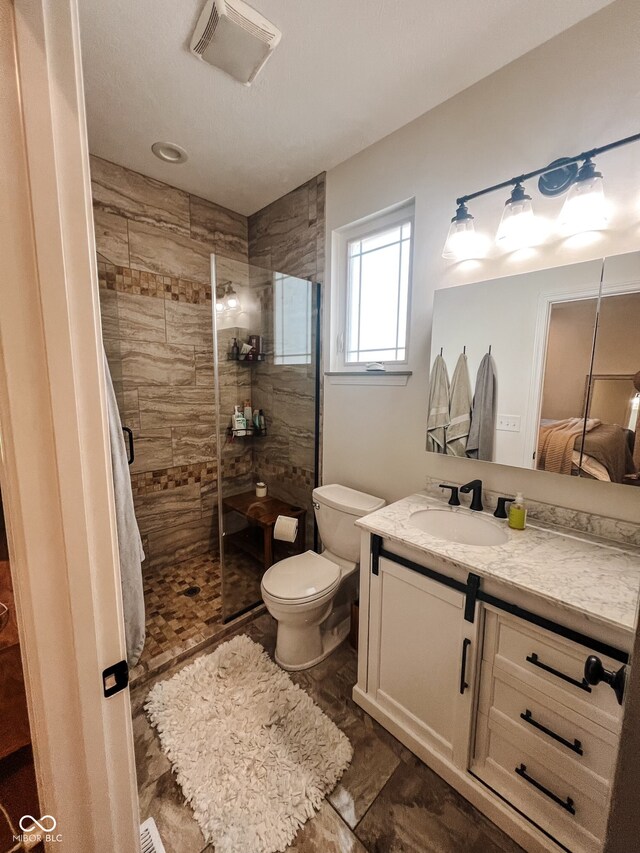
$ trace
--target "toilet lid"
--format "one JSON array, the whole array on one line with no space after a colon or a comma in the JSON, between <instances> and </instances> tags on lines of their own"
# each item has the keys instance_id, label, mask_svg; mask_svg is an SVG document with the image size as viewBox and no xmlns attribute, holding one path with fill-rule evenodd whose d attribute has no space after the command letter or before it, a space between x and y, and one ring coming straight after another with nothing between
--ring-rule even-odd
<instances>
[{"instance_id":1,"label":"toilet lid","mask_svg":"<svg viewBox=\"0 0 640 853\"><path fill-rule=\"evenodd\" d=\"M305 600L319 596L325 593L338 583L340 576L340 567L312 551L308 551L283 560L270 567L263 576L262 585L268 594L276 598L287 600Z\"/></svg>"}]
</instances>

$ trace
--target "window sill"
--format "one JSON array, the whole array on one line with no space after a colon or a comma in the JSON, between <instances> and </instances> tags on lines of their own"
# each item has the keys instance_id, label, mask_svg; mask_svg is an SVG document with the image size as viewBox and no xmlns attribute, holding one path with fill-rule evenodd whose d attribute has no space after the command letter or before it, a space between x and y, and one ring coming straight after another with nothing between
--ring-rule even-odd
<instances>
[{"instance_id":1,"label":"window sill","mask_svg":"<svg viewBox=\"0 0 640 853\"><path fill-rule=\"evenodd\" d=\"M406 386L410 377L412 376L412 371L361 371L329 371L324 374L328 379L329 383L335 385L360 385L367 386L371 385L390 386Z\"/></svg>"}]
</instances>

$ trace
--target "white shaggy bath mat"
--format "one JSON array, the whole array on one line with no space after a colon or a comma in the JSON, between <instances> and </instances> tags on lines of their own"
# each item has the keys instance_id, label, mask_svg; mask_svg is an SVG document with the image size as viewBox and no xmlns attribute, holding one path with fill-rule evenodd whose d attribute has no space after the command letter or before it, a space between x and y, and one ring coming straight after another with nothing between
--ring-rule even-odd
<instances>
[{"instance_id":1,"label":"white shaggy bath mat","mask_svg":"<svg viewBox=\"0 0 640 853\"><path fill-rule=\"evenodd\" d=\"M173 770L206 840L214 844L216 853L273 853L286 850L300 828L320 806L324 796L331 791L351 760L353 750L346 736L280 668L272 662L260 646L242 634L223 644L211 654L200 658L168 680L155 684L144 703L150 719L158 730L163 749L172 763Z\"/></svg>"}]
</instances>

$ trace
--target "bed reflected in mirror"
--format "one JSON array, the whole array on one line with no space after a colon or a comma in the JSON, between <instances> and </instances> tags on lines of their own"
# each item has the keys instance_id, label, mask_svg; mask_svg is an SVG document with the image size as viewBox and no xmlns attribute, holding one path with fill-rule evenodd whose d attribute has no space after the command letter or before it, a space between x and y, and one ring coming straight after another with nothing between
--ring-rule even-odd
<instances>
[{"instance_id":1,"label":"bed reflected in mirror","mask_svg":"<svg viewBox=\"0 0 640 853\"><path fill-rule=\"evenodd\" d=\"M553 305L550 316L536 463L537 469L628 485L639 485L640 446L637 442L639 392L633 380L640 367L640 292L603 296L599 299L578 300ZM593 362L586 373L583 368L586 359Z\"/></svg>"}]
</instances>

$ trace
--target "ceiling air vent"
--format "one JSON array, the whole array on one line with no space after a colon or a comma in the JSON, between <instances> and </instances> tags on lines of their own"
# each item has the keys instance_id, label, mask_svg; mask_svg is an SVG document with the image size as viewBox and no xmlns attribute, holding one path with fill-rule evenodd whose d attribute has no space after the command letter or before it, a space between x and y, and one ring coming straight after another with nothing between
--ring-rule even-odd
<instances>
[{"instance_id":1,"label":"ceiling air vent","mask_svg":"<svg viewBox=\"0 0 640 853\"><path fill-rule=\"evenodd\" d=\"M242 0L207 0L196 26L190 45L192 53L208 63L217 67L245 85L250 85L264 65L281 39L281 32L262 16Z\"/></svg>"}]
</instances>

